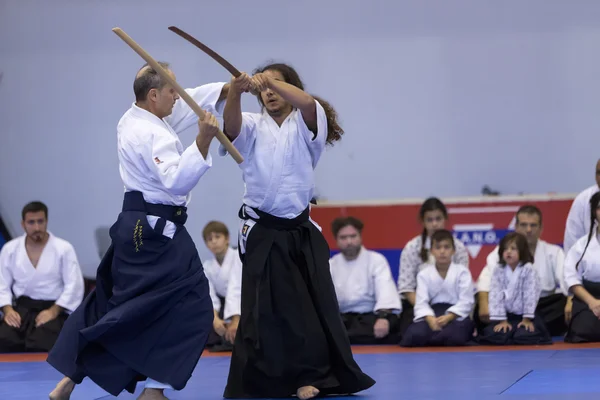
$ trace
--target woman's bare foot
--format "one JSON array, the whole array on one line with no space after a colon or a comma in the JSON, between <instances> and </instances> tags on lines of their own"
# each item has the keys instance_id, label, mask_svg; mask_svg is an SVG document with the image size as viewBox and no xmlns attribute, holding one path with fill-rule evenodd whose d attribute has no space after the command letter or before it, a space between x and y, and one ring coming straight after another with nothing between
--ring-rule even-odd
<instances>
[{"instance_id":1,"label":"woman's bare foot","mask_svg":"<svg viewBox=\"0 0 600 400\"><path fill-rule=\"evenodd\" d=\"M168 400L168 398L164 396L163 389L159 389L145 388L138 398L137 400Z\"/></svg>"},{"instance_id":2,"label":"woman's bare foot","mask_svg":"<svg viewBox=\"0 0 600 400\"><path fill-rule=\"evenodd\" d=\"M74 391L75 384L70 378L66 377L59 382L55 388L49 395L49 400L69 400L72 392Z\"/></svg>"},{"instance_id":3,"label":"woman's bare foot","mask_svg":"<svg viewBox=\"0 0 600 400\"><path fill-rule=\"evenodd\" d=\"M310 399L315 397L319 394L319 390L316 388L312 386L303 386L297 390L297 397L302 400Z\"/></svg>"}]
</instances>

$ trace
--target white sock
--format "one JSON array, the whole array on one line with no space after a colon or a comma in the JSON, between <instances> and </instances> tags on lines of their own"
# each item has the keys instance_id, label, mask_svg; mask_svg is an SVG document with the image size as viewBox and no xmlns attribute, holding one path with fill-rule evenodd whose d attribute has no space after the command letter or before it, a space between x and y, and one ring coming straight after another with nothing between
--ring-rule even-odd
<instances>
[{"instance_id":1,"label":"white sock","mask_svg":"<svg viewBox=\"0 0 600 400\"><path fill-rule=\"evenodd\" d=\"M145 388L158 389L174 389L170 385L158 382L148 377L145 384Z\"/></svg>"}]
</instances>

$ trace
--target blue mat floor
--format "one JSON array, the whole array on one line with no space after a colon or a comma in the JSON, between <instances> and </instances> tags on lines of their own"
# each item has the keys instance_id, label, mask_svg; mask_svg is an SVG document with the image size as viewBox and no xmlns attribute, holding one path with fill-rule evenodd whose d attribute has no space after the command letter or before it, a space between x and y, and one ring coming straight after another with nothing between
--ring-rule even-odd
<instances>
[{"instance_id":1,"label":"blue mat floor","mask_svg":"<svg viewBox=\"0 0 600 400\"><path fill-rule=\"evenodd\" d=\"M493 399L562 399L600 399L600 349L579 349L575 350L535 350L432 353L357 354L356 358L360 366L377 381L375 387L351 397L338 397L337 399L375 400L418 399L474 399L478 400ZM61 376L45 362L0 362L0 400L36 400L45 399ZM188 386L182 392L166 391L168 399L184 400L221 399L229 365L229 356L202 358ZM87 378L73 393L72 400L114 399ZM117 399L135 399L142 389L142 385L138 385L137 395L121 394Z\"/></svg>"}]
</instances>

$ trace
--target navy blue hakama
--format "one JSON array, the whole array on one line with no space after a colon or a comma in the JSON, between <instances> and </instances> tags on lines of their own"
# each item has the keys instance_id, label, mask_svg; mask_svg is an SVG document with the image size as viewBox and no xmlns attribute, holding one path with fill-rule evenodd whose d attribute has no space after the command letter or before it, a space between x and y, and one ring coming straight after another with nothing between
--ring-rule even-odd
<instances>
[{"instance_id":1,"label":"navy blue hakama","mask_svg":"<svg viewBox=\"0 0 600 400\"><path fill-rule=\"evenodd\" d=\"M466 346L472 339L475 326L470 317L467 317L462 320L453 320L439 331L433 331L425 319L412 323L405 332L400 345L404 347L446 346ZM430 305L436 317L443 316L452 305L444 303Z\"/></svg>"},{"instance_id":2,"label":"navy blue hakama","mask_svg":"<svg viewBox=\"0 0 600 400\"><path fill-rule=\"evenodd\" d=\"M552 339L544 324L543 320L540 316L536 314L532 321L534 325L534 332L527 331L524 327L517 327L523 318L519 315L507 313L507 320L512 326L511 330L507 332L495 332L494 328L503 321L493 321L486 326L483 330L483 334L477 337L477 343L484 345L548 345L552 344Z\"/></svg>"},{"instance_id":3,"label":"navy blue hakama","mask_svg":"<svg viewBox=\"0 0 600 400\"><path fill-rule=\"evenodd\" d=\"M95 289L89 294L79 308L69 316L54 347L48 357L48 363L78 384L87 376L109 393L116 396L125 389L133 394L137 382L148 378L170 385L178 391L185 387L203 351L212 326L213 312L208 283L195 244L183 225L187 219L186 208L145 203L141 192L127 192L125 196L122 210L116 222L110 229L112 244L99 265ZM162 234L167 219L177 225L172 239ZM147 215L160 217L153 229L147 220Z\"/></svg>"}]
</instances>

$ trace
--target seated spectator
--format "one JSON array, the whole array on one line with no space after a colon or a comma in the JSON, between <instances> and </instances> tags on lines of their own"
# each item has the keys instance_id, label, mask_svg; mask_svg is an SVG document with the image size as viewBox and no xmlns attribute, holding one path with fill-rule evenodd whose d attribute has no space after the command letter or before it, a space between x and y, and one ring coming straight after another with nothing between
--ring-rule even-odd
<instances>
[{"instance_id":1,"label":"seated spectator","mask_svg":"<svg viewBox=\"0 0 600 400\"><path fill-rule=\"evenodd\" d=\"M400 319L400 334L403 335L405 331L414 319L414 312L413 308L415 304L417 283L417 274L422 267L435 261L429 251L431 242L431 237L437 230L444 229L448 216L445 205L438 198L429 198L422 205L419 213L419 217L423 227L422 233L409 241L402 250L399 267L398 290L402 300L402 313ZM455 250L452 261L468 268L469 264L469 257L466 248L462 242L456 239L454 240Z\"/></svg>"},{"instance_id":2,"label":"seated spectator","mask_svg":"<svg viewBox=\"0 0 600 400\"><path fill-rule=\"evenodd\" d=\"M572 296L568 297L568 293L563 274L565 254L559 246L548 243L540 239L542 231L542 212L534 205L524 205L516 213L516 232L520 233L526 237L529 250L533 257L533 266L540 280L541 293L536 312L542 319L551 336L563 336L567 329L567 324L570 318L572 306ZM488 295L490 288L491 277L494 269L499 263L499 248L497 247L488 255L486 264L477 281L478 301L475 317L480 332L489 321Z\"/></svg>"},{"instance_id":3,"label":"seated spectator","mask_svg":"<svg viewBox=\"0 0 600 400\"><path fill-rule=\"evenodd\" d=\"M569 251L576 241L583 237L586 237L591 228L590 223L594 221L594 213L590 213L590 201L592 196L600 190L600 158L595 165L595 184L585 189L576 196L572 204L567 217L564 235L563 246L565 254Z\"/></svg>"},{"instance_id":4,"label":"seated spectator","mask_svg":"<svg viewBox=\"0 0 600 400\"><path fill-rule=\"evenodd\" d=\"M214 257L202 263L209 283L209 288L214 310L213 329L206 346L214 351L228 351L233 349L233 343L241 312L241 280L242 264L237 251L230 247L229 231L224 223L217 221L210 221L203 230L203 239Z\"/></svg>"},{"instance_id":5,"label":"seated spectator","mask_svg":"<svg viewBox=\"0 0 600 400\"><path fill-rule=\"evenodd\" d=\"M84 282L74 248L71 244L47 231L48 208L41 202L31 202L22 209L22 224L25 234L6 243L0 251L0 303L4 316L0 326L0 353L16 352L47 352L52 348L69 314L75 310L83 300Z\"/></svg>"},{"instance_id":6,"label":"seated spectator","mask_svg":"<svg viewBox=\"0 0 600 400\"><path fill-rule=\"evenodd\" d=\"M591 196L590 205L591 211L590 215L589 234L577 240L568 252L565 261L565 280L570 292L574 294L572 317L565 339L566 342L574 343L593 342L600 342L600 245L599 241L600 229L600 191Z\"/></svg>"},{"instance_id":7,"label":"seated spectator","mask_svg":"<svg viewBox=\"0 0 600 400\"><path fill-rule=\"evenodd\" d=\"M453 263L452 258L455 252L454 239L452 233L447 230L438 230L431 237L431 253L435 259L435 264L430 264L422 269L417 276L416 300L414 308L415 319L403 336L401 345L407 347L432 346L464 346L472 339L474 324L470 317L474 302L474 290L472 277L468 268L463 265Z\"/></svg>"},{"instance_id":8,"label":"seated spectator","mask_svg":"<svg viewBox=\"0 0 600 400\"><path fill-rule=\"evenodd\" d=\"M492 273L489 296L489 304L490 322L483 330L483 334L478 336L479 343L497 345L531 345L552 344L551 338L541 318L535 315L541 290L537 273L532 264L534 260L528 247L527 239L521 233L513 232L506 235L501 241L499 247L499 263Z\"/></svg>"},{"instance_id":9,"label":"seated spectator","mask_svg":"<svg viewBox=\"0 0 600 400\"><path fill-rule=\"evenodd\" d=\"M398 343L398 315L402 309L388 262L384 256L376 252L368 250L362 246L362 235L363 223L358 219L351 217L336 218L332 223L332 230L338 246L340 253L330 258L330 270L343 319L351 344L393 344Z\"/></svg>"}]
</instances>

